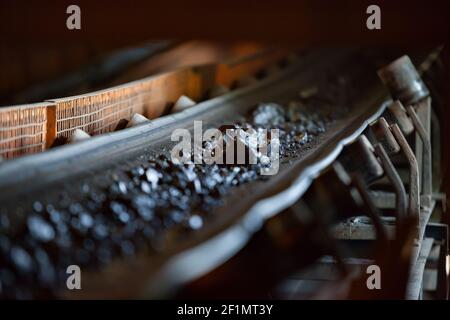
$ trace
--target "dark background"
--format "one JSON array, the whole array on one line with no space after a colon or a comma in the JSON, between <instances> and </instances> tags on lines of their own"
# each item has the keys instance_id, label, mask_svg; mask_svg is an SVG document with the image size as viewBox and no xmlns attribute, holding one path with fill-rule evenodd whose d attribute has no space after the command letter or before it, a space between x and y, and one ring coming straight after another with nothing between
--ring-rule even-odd
<instances>
[{"instance_id":1,"label":"dark background","mask_svg":"<svg viewBox=\"0 0 450 320\"><path fill-rule=\"evenodd\" d=\"M304 46L343 45L367 45L414 46L433 45L447 39L449 22L449 0L419 1L415 0L405 1L394 0L386 1L346 0L333 1L327 0L243 0L239 1L225 0L193 0L189 1L159 0L148 1L140 0L116 1L97 0L83 1L68 0L40 1L2 0L0 10L0 27L2 39L2 46L59 45L66 45L78 42L102 48L118 47L132 44L149 39L162 39L175 38L179 39L206 38L216 40L259 40ZM66 27L66 9L71 3L81 6L82 18L82 29L78 31L69 31ZM382 17L382 29L375 31L366 30L366 7L371 4L376 4L381 7Z\"/></svg>"}]
</instances>

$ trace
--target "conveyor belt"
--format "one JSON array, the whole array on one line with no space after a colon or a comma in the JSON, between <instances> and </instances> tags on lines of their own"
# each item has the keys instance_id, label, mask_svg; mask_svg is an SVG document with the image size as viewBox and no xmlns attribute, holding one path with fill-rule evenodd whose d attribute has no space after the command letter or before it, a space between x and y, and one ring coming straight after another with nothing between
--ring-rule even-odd
<instances>
[{"instance_id":1,"label":"conveyor belt","mask_svg":"<svg viewBox=\"0 0 450 320\"><path fill-rule=\"evenodd\" d=\"M182 232L168 229L153 248L125 258L114 257L113 261L100 268L87 266L83 276L83 290L79 293L61 289L56 295L71 297L79 295L83 297L129 297L147 294L160 296L168 289L186 282L219 264L242 247L265 220L295 202L307 188L312 179L336 158L345 143L350 142L358 136L366 126L383 112L387 95L369 62L361 53L335 50L336 52L323 52L307 55L298 62L279 73L262 80L256 84L201 103L185 111L157 119L148 124L92 138L87 141L62 147L40 154L26 157L0 164L0 212L8 216L12 223L10 231L17 234L21 233L32 211L40 211L35 205L37 199L41 204L58 203L63 193L70 203L82 203L93 188L102 188L111 184L111 176L116 171L129 170L158 155L167 153L173 144L170 140L170 133L177 128L186 128L192 131L194 120L202 120L205 127L212 127L233 123L246 118L259 102L285 102L298 97L299 90L326 83L338 83L344 74L357 79L358 88L352 90L352 95L343 99L348 105L332 105L316 111L334 115L324 132L316 136L292 157L284 159L278 174L267 179L258 179L231 189L212 210L213 214L205 218L204 227L196 231ZM50 286L50 293L54 293L65 284L56 282L55 286ZM113 291L118 282L122 288L120 292ZM42 245L47 251L51 251L51 246ZM345 114L339 113L337 109L346 110Z\"/></svg>"}]
</instances>

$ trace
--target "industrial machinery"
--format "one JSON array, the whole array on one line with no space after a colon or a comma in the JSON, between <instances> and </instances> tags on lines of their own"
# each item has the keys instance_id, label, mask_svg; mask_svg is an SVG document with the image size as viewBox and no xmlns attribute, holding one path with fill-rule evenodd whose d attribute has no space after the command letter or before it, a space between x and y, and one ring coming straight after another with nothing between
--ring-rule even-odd
<instances>
[{"instance_id":1,"label":"industrial machinery","mask_svg":"<svg viewBox=\"0 0 450 320\"><path fill-rule=\"evenodd\" d=\"M449 268L448 227L446 196L442 190L443 162L442 122L445 75L441 58L442 47L427 52L389 53L361 49L295 50L260 47L235 57L214 57L215 63L188 65L119 84L77 95L0 108L0 297L12 299L45 298L184 298L321 299L448 299ZM74 267L81 271L83 290L71 290L69 277ZM206 154L220 161L206 163ZM182 145L184 134L189 136L187 145ZM128 80L126 72L116 78ZM207 135L208 129L220 135Z\"/></svg>"}]
</instances>

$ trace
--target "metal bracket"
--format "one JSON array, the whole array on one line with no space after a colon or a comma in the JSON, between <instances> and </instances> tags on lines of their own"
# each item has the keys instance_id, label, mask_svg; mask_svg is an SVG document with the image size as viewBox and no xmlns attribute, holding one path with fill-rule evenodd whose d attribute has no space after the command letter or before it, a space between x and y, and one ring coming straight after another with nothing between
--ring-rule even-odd
<instances>
[{"instance_id":1,"label":"metal bracket","mask_svg":"<svg viewBox=\"0 0 450 320\"><path fill-rule=\"evenodd\" d=\"M422 204L423 206L430 207L431 203L432 187L432 174L431 143L428 135L422 123L417 114L412 106L407 107L407 112L410 117L417 132L423 144L423 155L422 178L422 187L423 195L425 196L426 202Z\"/></svg>"},{"instance_id":2,"label":"metal bracket","mask_svg":"<svg viewBox=\"0 0 450 320\"><path fill-rule=\"evenodd\" d=\"M401 131L397 124L391 125L391 129L402 151L406 157L409 163L410 168L409 189L409 205L408 210L410 215L419 216L420 210L419 184L419 173L418 164L415 156L412 150Z\"/></svg>"},{"instance_id":3,"label":"metal bracket","mask_svg":"<svg viewBox=\"0 0 450 320\"><path fill-rule=\"evenodd\" d=\"M396 208L397 226L400 219L405 217L407 213L407 198L405 188L401 179L397 171L391 161L385 150L381 144L377 144L373 147L375 148L375 153L379 158L385 173L392 185L395 191L396 197Z\"/></svg>"}]
</instances>

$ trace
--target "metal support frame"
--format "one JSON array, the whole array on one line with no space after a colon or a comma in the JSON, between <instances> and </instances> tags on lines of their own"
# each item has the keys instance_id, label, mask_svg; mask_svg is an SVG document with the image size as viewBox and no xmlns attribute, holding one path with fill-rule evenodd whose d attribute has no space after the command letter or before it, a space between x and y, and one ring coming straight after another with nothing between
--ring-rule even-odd
<instances>
[{"instance_id":1,"label":"metal support frame","mask_svg":"<svg viewBox=\"0 0 450 320\"><path fill-rule=\"evenodd\" d=\"M375 148L375 153L379 158L382 165L385 173L392 185L395 191L396 197L396 214L397 222L402 218L406 216L407 212L407 198L405 188L401 179L399 175L386 152L381 144L377 144L373 147Z\"/></svg>"},{"instance_id":2,"label":"metal support frame","mask_svg":"<svg viewBox=\"0 0 450 320\"><path fill-rule=\"evenodd\" d=\"M365 133L373 145L372 149L365 144L352 143L341 158L347 172L351 173L352 185L358 192L365 208L364 214L371 219L351 218L334 226L332 230L334 238L353 247L352 255L343 258L356 257L359 265L365 259L357 249L362 246L367 250L374 240L391 241L398 234L402 219L416 218L417 231L415 244L411 247L411 273L406 294L407 298L420 299L422 295L423 273L432 248L435 244L440 246L438 266L438 285L435 296L439 299L447 299L449 290L446 268L449 251L448 226L442 224L428 223L437 200L445 201L445 195L439 194L438 184L433 185L433 175L440 171L440 167L434 167L433 157L441 153L434 150L435 144L438 149L440 141L436 140L436 132L431 131L432 110L429 92L409 59L402 57L378 74L388 86L394 97L401 99L392 103L387 110L390 114L386 114L389 121L398 122L389 125L385 118L380 118L369 126ZM379 163L394 192L378 191L369 191L368 184L380 180L379 171L373 170L375 162ZM400 176L390 156L400 151L407 160L410 179ZM395 209L395 226L393 217L382 217L380 209ZM355 154L359 154L359 164L352 161ZM413 149L405 135L415 144ZM374 154L378 161L369 158ZM404 187L408 181L408 193ZM331 264L323 260L321 264ZM359 142L365 139L363 134ZM402 102L408 107L403 107Z\"/></svg>"},{"instance_id":3,"label":"metal support frame","mask_svg":"<svg viewBox=\"0 0 450 320\"><path fill-rule=\"evenodd\" d=\"M415 129L422 142L423 148L423 159L421 171L422 187L423 199L427 201L421 206L431 207L432 181L432 158L431 143L429 135L413 107L409 106L407 109L408 114L412 120ZM428 97L424 103L429 104L429 99Z\"/></svg>"},{"instance_id":4,"label":"metal support frame","mask_svg":"<svg viewBox=\"0 0 450 320\"><path fill-rule=\"evenodd\" d=\"M381 219L381 215L378 209L375 205L372 199L365 183L360 174L354 174L352 177L352 184L356 189L360 195L363 201L364 205L366 209L366 215L371 219L376 231L377 239L385 243L388 239L387 233Z\"/></svg>"},{"instance_id":5,"label":"metal support frame","mask_svg":"<svg viewBox=\"0 0 450 320\"><path fill-rule=\"evenodd\" d=\"M433 238L440 247L438 262L438 269L436 294L436 298L443 300L448 299L449 290L448 283L448 276L446 270L447 257L449 254L449 232L447 224L435 223L430 223L426 226L425 233L425 237Z\"/></svg>"},{"instance_id":6,"label":"metal support frame","mask_svg":"<svg viewBox=\"0 0 450 320\"><path fill-rule=\"evenodd\" d=\"M419 170L417 161L415 156L412 150L397 124L392 124L391 129L403 153L406 157L409 163L410 170L409 187L409 205L408 210L410 215L418 216L420 212L419 182Z\"/></svg>"}]
</instances>

